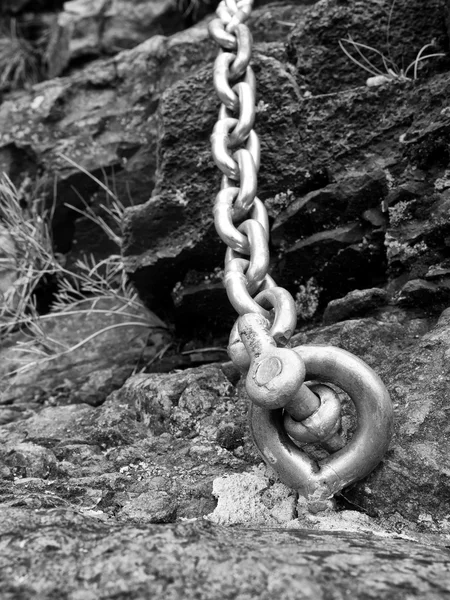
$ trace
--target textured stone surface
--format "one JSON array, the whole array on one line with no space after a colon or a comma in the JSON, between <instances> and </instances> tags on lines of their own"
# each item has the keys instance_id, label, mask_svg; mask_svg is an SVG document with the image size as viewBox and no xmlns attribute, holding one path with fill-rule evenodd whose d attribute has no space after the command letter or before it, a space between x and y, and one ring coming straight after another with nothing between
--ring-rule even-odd
<instances>
[{"instance_id":1,"label":"textured stone surface","mask_svg":"<svg viewBox=\"0 0 450 600\"><path fill-rule=\"evenodd\" d=\"M158 319L129 307L127 316L118 314L115 299L98 301L94 308L89 300L77 306L79 310L92 311L87 314L62 314L48 317L41 324L43 338L47 340L48 354L43 355L39 339L33 344L29 337L19 331L0 346L0 407L15 403L51 403L55 404L81 402L96 405L101 404L113 390L120 388L133 371L139 360L150 360L167 342L170 336L167 330L160 328L165 325ZM19 343L28 344L28 349L19 347Z\"/></svg>"},{"instance_id":2,"label":"textured stone surface","mask_svg":"<svg viewBox=\"0 0 450 600\"><path fill-rule=\"evenodd\" d=\"M411 270L412 278L425 278L424 269L446 261L446 151L448 77L438 74L447 64L439 59L423 62L418 82L398 81L376 88L364 87L365 73L345 56L337 44L347 34L386 53L386 26L391 1L337 3L333 0L322 0L316 4L275 4L256 9L249 23L255 38L254 67L258 81L257 126L262 145L263 166L259 178L259 191L275 221L273 271L277 280L295 294L313 276L320 292L319 309L353 289L391 283L394 293L402 288ZM0 165L18 182L26 174L40 178L40 186L52 201L54 172L58 178L54 236L59 251L76 254L85 249L101 257L112 250L106 239L92 237L88 224L66 208L61 200L82 206L76 193L98 205L101 197L94 181L61 158L61 152L103 179L102 169L124 204L136 204L127 213L124 231L124 250L128 272L145 300L176 321L179 331L190 337L197 326L205 331L228 328L233 313L212 315L220 289L214 278L223 261L223 250L212 227L211 206L219 179L210 155L209 137L219 107L211 86L211 68L216 52L203 23L172 36L156 35L142 44L111 59L95 61L61 79L55 79L8 96L0 106ZM433 0L423 12L421 0L407 4L399 0L393 6L389 36L391 54L399 64L407 63L432 38L436 40L436 51L445 46L444 1ZM109 8L116 13L125 3L113 2ZM105 28L116 21L105 13Z\"/></svg>"},{"instance_id":3,"label":"textured stone surface","mask_svg":"<svg viewBox=\"0 0 450 600\"><path fill-rule=\"evenodd\" d=\"M157 34L172 33L182 28L183 23L182 14L177 8L176 3L169 0L112 0L72 0L64 3L64 10L58 15L58 23L61 29L61 35L67 45L63 50L67 55L67 62L82 57L91 57L103 54L114 54L121 50L131 48L143 42L150 37Z\"/></svg>"},{"instance_id":4,"label":"textured stone surface","mask_svg":"<svg viewBox=\"0 0 450 600\"><path fill-rule=\"evenodd\" d=\"M217 597L211 589L211 573L217 573L217 586L230 585L230 594L263 597L293 589L304 568L303 598L326 598L328 586L348 591L350 585L346 569L351 569L352 594L366 589L369 598L446 598L449 551L441 549L450 539L449 450L444 425L449 371L446 364L450 326L448 310L437 324L392 308L378 317L346 321L300 332L293 343L330 343L352 351L378 370L392 394L395 408L395 435L388 454L373 474L345 491L336 500L343 513L308 514L303 504L262 465L253 445L246 422L247 398L229 365L212 365L166 374L136 374L98 406L64 403L64 399L43 397L40 403L13 401L7 408L19 408L15 419L0 426L0 524L10 539L2 575L11 598L36 594L44 598L66 593L113 598L119 584L124 597L142 597L142 593L178 598L171 586L181 581L181 597L190 597L189 584L202 597ZM264 574L276 568L278 585L256 577L252 560L246 562L246 553L268 562ZM217 524L236 525L257 529L257 533L213 527L201 521L190 525L180 524L181 520L205 518ZM196 555L208 574L205 592L189 557ZM318 558L340 564L323 582L317 574L325 572L327 562L316 572ZM141 564L159 565L156 573L143 572L137 585L136 567ZM80 569L115 573L107 578L80 575ZM294 540L289 551L289 572L282 575L287 540ZM17 566L28 560L26 590ZM242 577L226 583L235 560ZM401 532L417 540L392 539ZM167 584L166 561L173 578ZM279 527L294 529L296 533L280 532ZM274 533L263 531L267 526L278 528ZM374 580L374 562L381 571ZM305 585L315 586L308 597ZM154 523L164 523L164 529L155 528ZM195 546L184 535L194 536ZM34 544L41 544L41 552L36 552ZM371 530L385 537L372 537ZM366 515L347 510L357 508ZM326 533L331 529L348 533Z\"/></svg>"},{"instance_id":5,"label":"textured stone surface","mask_svg":"<svg viewBox=\"0 0 450 600\"><path fill-rule=\"evenodd\" d=\"M327 306L324 312L323 319L324 324L329 324L348 319L352 317L362 316L379 307L387 304L389 296L385 290L377 288L372 288L363 290L354 290L348 293L345 297L331 301Z\"/></svg>"},{"instance_id":6,"label":"textured stone surface","mask_svg":"<svg viewBox=\"0 0 450 600\"><path fill-rule=\"evenodd\" d=\"M147 525L144 529L127 525L119 527L101 520L94 514L84 515L70 509L60 509L48 512L10 508L2 512L1 533L8 545L8 560L2 567L3 593L5 598L32 597L48 598L69 597L78 599L109 598L143 598L152 597L166 599L199 598L213 600L219 597L269 600L275 596L287 599L315 600L329 598L331 589L334 598L350 597L390 600L414 598L430 600L441 600L450 596L449 568L450 558L448 550L400 539L379 537L368 534L306 531L256 531L219 527L204 523L179 524L172 526Z\"/></svg>"},{"instance_id":7,"label":"textured stone surface","mask_svg":"<svg viewBox=\"0 0 450 600\"><path fill-rule=\"evenodd\" d=\"M450 317L444 309L450 269L448 262L448 79L444 61L428 62L416 83L399 81L373 89L362 86L366 75L339 53L337 41L348 33L385 51L385 24L391 1L372 2L323 0L313 7L274 4L254 13L250 23L256 39L254 66L258 80L258 127L264 152L259 187L274 223L273 275L294 293L302 289L304 304L316 304L315 319L328 301L346 295L339 318L355 317L323 327L318 321L302 326L293 343L328 343L347 349L368 362L386 382L395 405L395 433L387 456L369 477L343 491L336 501L340 512L309 516L304 503L262 466L246 425L247 397L230 364L212 365L164 374L141 372L130 378L144 342L137 330L124 330L76 356L13 381L2 393L0 416L0 528L4 545L0 550L2 593L6 598L249 598L344 598L429 599L450 597L449 571L450 497L447 401L448 396ZM128 209L124 232L127 267L145 300L167 307L173 302L177 326L195 339L176 365L186 367L195 354L204 360L221 350L213 345L230 317L217 307L223 251L212 228L210 207L220 179L211 161L208 138L218 111L210 80L215 51L202 25L170 37L156 36L137 47L19 93L8 95L0 106L0 164L15 181L38 176L50 203L54 172L58 176L55 227L57 248L73 253L94 249L98 257L109 249L63 206L66 201L81 205L72 186L95 206L102 200L95 182L61 158L61 151L98 176L106 168L126 204L129 193L137 206ZM396 1L392 17L392 52L398 62L412 60L417 50L432 37L445 44L443 2ZM72 339L100 325L67 320L62 328L54 324L49 332ZM374 296L369 289L385 285L393 303L365 316ZM168 340L157 339L142 359L148 370L164 370L156 353ZM2 375L15 364L10 349L1 348ZM349 432L355 423L349 402L344 402L344 428ZM363 287L362 299L351 292Z\"/></svg>"},{"instance_id":8,"label":"textured stone surface","mask_svg":"<svg viewBox=\"0 0 450 600\"><path fill-rule=\"evenodd\" d=\"M414 88L407 81L379 88L351 87L358 76L362 85L365 76L338 50L338 39L348 31L360 36L366 18L368 23L380 12L388 12L388 3L378 2L366 12L362 3L341 4L330 2L321 2L310 9L303 7L291 21L296 23L286 48L277 41L256 46L254 61L262 103L258 104L258 130L262 144L263 165L259 179L260 196L265 199L275 220L274 241L280 246L273 270L276 279L293 293L313 275L322 291L320 305L355 288L384 284L388 278L385 239L389 191L414 179L397 136L415 125L434 104L432 119L436 119L444 106L430 97L445 97L437 90L447 83L437 76L432 85L427 82ZM185 78L167 91L162 100L161 111L164 135L159 146L160 162L154 194L148 203L129 211L125 239L125 251L128 269L142 293L156 294L146 282L155 279L160 283L159 294L169 290L178 279L188 291L177 309L193 305L196 298L204 308L208 291L191 288L189 270L195 265L198 279L205 278L220 264L207 207L214 198L197 195L203 178L213 181L207 135L213 125L211 100L205 96L206 82L201 70L196 77ZM436 2L418 29L417 13L422 5L418 1L409 11L400 4L395 7L395 19L406 21L395 33L393 42L401 55L404 33L420 49L424 28L444 40L442 29L443 3ZM143 229L162 228L170 222L172 237L144 236ZM383 28L371 28L374 47L383 46L385 39ZM192 148L197 157L195 172L183 178L180 173L188 170ZM322 91L311 79L316 76L328 87ZM321 71L336 71L335 77L326 79ZM309 57L309 67L302 68L302 55ZM210 308L215 304L216 292L211 289ZM195 310L187 309L185 313L194 318ZM292 78L293 62L296 67L296 79ZM335 23L342 22L345 32Z\"/></svg>"}]
</instances>

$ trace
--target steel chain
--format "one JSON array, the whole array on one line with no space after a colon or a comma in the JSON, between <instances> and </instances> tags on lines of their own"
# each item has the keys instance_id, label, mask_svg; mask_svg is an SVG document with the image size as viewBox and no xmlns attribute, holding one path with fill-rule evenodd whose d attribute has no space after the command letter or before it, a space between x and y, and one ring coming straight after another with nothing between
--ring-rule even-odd
<instances>
[{"instance_id":1,"label":"steel chain","mask_svg":"<svg viewBox=\"0 0 450 600\"><path fill-rule=\"evenodd\" d=\"M257 179L260 163L260 141L254 129L256 110L256 79L250 64L252 52L252 36L245 22L251 13L253 0L221 0L216 12L217 18L209 23L210 35L219 46L219 53L214 65L213 76L214 87L221 104L211 138L213 159L222 173L221 188L214 203L214 221L217 232L226 245L224 284L230 302L240 316L232 328L228 347L230 358L241 372L246 373L246 389L251 400L250 425L254 441L266 462L275 467L283 481L313 500L328 498L349 483L369 473L379 461L388 447L392 420L392 405L387 391L375 373L359 359L337 348L307 347L285 348L295 329L297 317L294 299L288 291L278 286L269 274L269 222L266 208L257 196ZM331 387L321 384L305 384L305 378L310 380L331 381L348 393L355 405L360 421L346 452L338 452L318 466L302 453L292 441L300 445L319 442L329 452L340 450L344 444L339 434L341 405L337 394Z\"/></svg>"},{"instance_id":2,"label":"steel chain","mask_svg":"<svg viewBox=\"0 0 450 600\"><path fill-rule=\"evenodd\" d=\"M257 198L257 176L260 164L260 140L253 128L256 112L256 102L255 98L256 82L250 63L252 51L252 36L245 22L251 12L253 0L221 0L216 12L218 18L211 21L209 27L210 35L220 47L213 71L214 86L221 103L218 118L211 137L212 153L214 161L223 174L221 190L217 195L214 208L215 226L220 237L228 246L225 261L225 285L230 302L240 315L255 311L269 319L272 313L266 308L267 300L263 292L267 289L277 287L269 276L268 215L263 203ZM280 338L287 341L294 331L296 320L295 303L287 291L280 288L273 306L275 321L280 319L279 310L287 311L290 330L285 329Z\"/></svg>"},{"instance_id":3,"label":"steel chain","mask_svg":"<svg viewBox=\"0 0 450 600\"><path fill-rule=\"evenodd\" d=\"M279 287L269 275L269 224L267 211L264 205L257 197L257 176L260 164L260 140L253 128L256 114L256 81L250 62L252 50L252 37L249 29L244 22L251 13L252 0L222 0L216 12L218 18L210 22L209 29L211 36L221 48L214 65L213 76L214 87L222 104L211 137L212 153L215 163L223 174L221 188L216 197L214 208L215 227L220 237L228 247L226 252L224 282L229 300L239 315L254 314L260 315L266 323L270 323L270 335L274 345L286 345L293 333L296 325L296 309L294 300L288 291ZM230 336L230 354L235 363L244 371L250 368L250 356L243 344L236 321ZM303 431L305 427L294 428L296 408L290 405L286 407L287 414L286 421L293 437L301 438L297 431ZM305 388L302 395L310 397L310 404L315 410L320 403L315 396L311 399L312 392Z\"/></svg>"}]
</instances>

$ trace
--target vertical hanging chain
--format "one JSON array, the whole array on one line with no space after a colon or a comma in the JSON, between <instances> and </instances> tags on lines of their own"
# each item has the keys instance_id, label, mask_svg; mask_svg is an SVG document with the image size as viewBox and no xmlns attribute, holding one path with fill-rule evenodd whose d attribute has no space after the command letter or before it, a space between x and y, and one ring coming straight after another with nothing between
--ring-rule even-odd
<instances>
[{"instance_id":1,"label":"vertical hanging chain","mask_svg":"<svg viewBox=\"0 0 450 600\"><path fill-rule=\"evenodd\" d=\"M264 460L276 470L284 483L297 490L311 500L326 499L350 483L368 474L378 464L388 447L392 429L392 404L387 391L380 379L364 362L341 349L328 347L301 346L291 349L284 348L293 334L296 324L296 308L291 293L277 285L269 274L269 222L265 206L257 197L257 179L260 163L260 141L253 128L256 114L256 80L250 64L252 52L252 36L245 22L251 13L253 0L222 0L209 27L210 34L220 47L213 73L214 86L221 103L217 121L211 137L213 159L223 175L221 187L214 204L215 229L226 245L224 283L229 300L240 316L231 330L228 350L231 359L237 368L246 375L246 387L250 400L250 427L254 441ZM335 389L321 383L305 384L305 380L333 383L349 394L358 414L358 426L347 446L339 433L341 426L341 405ZM298 447L309 443L319 443L332 455L317 464Z\"/></svg>"},{"instance_id":2,"label":"vertical hanging chain","mask_svg":"<svg viewBox=\"0 0 450 600\"><path fill-rule=\"evenodd\" d=\"M259 314L268 319L274 314L270 333L279 344L286 344L294 332L296 321L296 307L292 297L287 290L280 288L268 274L269 264L269 225L267 211L264 205L257 197L257 179L260 163L260 144L258 136L253 128L256 114L256 79L250 64L252 52L252 34L245 23L251 12L253 0L221 0L216 12L217 18L211 21L209 27L210 35L221 48L214 64L213 76L214 86L221 103L217 121L211 137L213 159L223 175L220 191L217 195L214 207L215 226L218 234L228 247L225 257L225 287L230 302L240 316L249 313Z\"/></svg>"},{"instance_id":3,"label":"vertical hanging chain","mask_svg":"<svg viewBox=\"0 0 450 600\"><path fill-rule=\"evenodd\" d=\"M287 290L278 286L269 274L269 224L267 211L264 205L257 197L257 176L260 164L260 141L253 128L256 112L256 80L250 64L252 52L252 36L245 22L251 13L253 0L222 0L216 11L218 18L211 21L209 27L210 35L221 47L214 65L213 76L214 86L221 103L218 118L211 137L213 159L223 175L221 189L216 198L214 208L215 228L226 245L224 282L229 301L241 317L235 324L230 334L229 353L234 364L244 372L249 371L248 382L253 378L255 385L247 384L247 390L252 401L268 408L283 408L293 421L301 421L318 410L322 404L319 397L303 384L304 370L300 360L290 351L275 349L287 344L295 329L297 318L294 299ZM338 448L343 444L334 436L339 419L339 413L326 431L333 439L327 441L329 447ZM254 360L260 358L265 350L269 350L268 358L256 367ZM282 364L290 366L282 377L278 377ZM266 383L273 378L272 390Z\"/></svg>"}]
</instances>

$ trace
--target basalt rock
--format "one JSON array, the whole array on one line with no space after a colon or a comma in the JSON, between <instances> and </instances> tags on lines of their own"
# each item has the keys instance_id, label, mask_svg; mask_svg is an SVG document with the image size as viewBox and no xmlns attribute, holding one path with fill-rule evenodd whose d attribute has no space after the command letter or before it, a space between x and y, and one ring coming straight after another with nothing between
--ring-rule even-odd
<instances>
[{"instance_id":1,"label":"basalt rock","mask_svg":"<svg viewBox=\"0 0 450 600\"><path fill-rule=\"evenodd\" d=\"M348 293L345 297L334 300L329 303L324 311L323 320L324 324L329 324L349 319L350 318L364 315L373 310L379 307L387 304L389 296L385 290L377 288L371 288L363 290L354 290Z\"/></svg>"},{"instance_id":2,"label":"basalt rock","mask_svg":"<svg viewBox=\"0 0 450 600\"><path fill-rule=\"evenodd\" d=\"M146 594L172 598L182 598L201 593L206 598L215 598L224 585L235 595L245 589L247 597L269 598L275 593L325 599L329 586L374 598L398 598L399 590L407 589L410 598L445 598L450 592L448 584L449 492L449 452L444 425L448 380L446 363L450 325L447 310L434 328L432 319L416 318L395 308L375 318L352 320L300 333L293 343L332 343L356 353L377 369L391 392L395 409L395 433L388 455L368 478L343 491L337 502L342 511L308 515L302 502L261 466L246 424L247 396L227 366L215 365L164 375L142 373L133 377L98 407L81 404L35 407L22 418L1 426L0 530L8 541L8 559L2 574L4 589L12 599L25 593L21 565L27 564L26 592L45 598L71 594L75 597L117 597L117 586L131 598ZM295 587L301 577L302 588Z\"/></svg>"},{"instance_id":3,"label":"basalt rock","mask_svg":"<svg viewBox=\"0 0 450 600\"><path fill-rule=\"evenodd\" d=\"M368 5L358 0L346 4L323 0L316 4L273 4L255 10L249 23L255 38L253 65L258 79L257 129L262 143L263 164L259 177L259 192L275 222L274 239L278 247L273 256L273 275L293 293L311 277L298 258L302 251L296 244L312 249L318 234L336 238L336 231L353 223L360 228L359 238L343 241L331 253L314 250L313 265L322 294L320 306L356 288L387 284L391 276L400 278L412 263L393 259L397 244L422 257L424 243L433 252L425 257L428 266L436 266L445 254L445 226L431 233L422 244L389 227L385 246L386 223L398 204L409 200L426 207L445 200L445 161L447 77L438 73L447 67L445 59L437 58L421 62L416 83L400 77L381 87L363 87L365 75L339 48L339 39L348 35L387 53L385 26L371 27L372 19L386 26L391 3L384 0ZM125 204L132 204L125 219L123 251L128 272L144 300L179 322L196 324L201 330L204 313L211 313L217 297L217 287L200 285L222 267L223 251L212 224L211 207L220 178L210 156L209 139L219 106L211 85L211 72L216 50L203 24L171 36L157 35L133 49L91 63L62 78L44 82L27 91L6 95L0 107L0 164L18 184L26 174L38 180L50 206L57 174L54 237L58 250L75 258L81 252L92 252L100 258L112 251L110 243L65 205L83 206L80 197L97 207L101 201L98 184L61 156L65 155L102 180L105 172L111 186ZM392 60L408 63L428 39L435 38L434 52L446 47L445 2L436 0L423 11L420 0L411 3L397 2L393 5L389 38ZM173 304L172 289L177 285L187 291ZM356 262L353 274L344 268L350 256ZM196 270L199 281L191 284L189 273ZM397 292L405 282L404 277L392 291ZM220 329L220 319L207 326ZM433 220L425 209L422 219ZM223 320L224 329L232 315Z\"/></svg>"},{"instance_id":4,"label":"basalt rock","mask_svg":"<svg viewBox=\"0 0 450 600\"><path fill-rule=\"evenodd\" d=\"M59 14L58 19L60 42L57 49L67 55L67 63L63 67L67 66L70 61L86 57L90 58L104 54L115 54L121 50L133 48L153 35L170 34L182 29L184 25L183 16L181 10L177 10L177 4L169 0L152 0L144 2L139 0L97 0L93 2L84 0L72 0L64 4L64 10Z\"/></svg>"},{"instance_id":5,"label":"basalt rock","mask_svg":"<svg viewBox=\"0 0 450 600\"><path fill-rule=\"evenodd\" d=\"M118 526L72 510L53 510L50 516L41 511L31 511L28 518L18 508L10 508L2 513L1 533L8 542L10 561L4 569L4 593L6 598L24 596L89 598L100 597L105 599L155 597L165 600L199 597L208 600L213 600L226 594L230 597L267 600L275 595L289 600L300 597L309 600L329 597L330 589L336 597L350 596L382 600L405 598L436 600L449 597L448 573L450 558L448 550L443 547L433 547L405 539L378 537L366 533L294 531L256 531L222 527L200 522L172 525Z\"/></svg>"}]
</instances>

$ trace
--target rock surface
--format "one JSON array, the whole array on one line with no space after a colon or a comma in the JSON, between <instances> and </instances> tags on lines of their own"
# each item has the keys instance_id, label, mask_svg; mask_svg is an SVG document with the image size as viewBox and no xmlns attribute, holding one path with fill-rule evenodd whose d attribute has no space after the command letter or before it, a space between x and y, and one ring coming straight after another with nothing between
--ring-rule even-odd
<instances>
[{"instance_id":1,"label":"rock surface","mask_svg":"<svg viewBox=\"0 0 450 600\"><path fill-rule=\"evenodd\" d=\"M450 594L449 570L450 554L445 548L435 548L405 540L378 537L368 534L298 531L253 531L219 527L204 523L194 523L137 528L129 525L120 527L103 522L94 515L84 515L69 509L57 509L47 513L33 510L26 520L20 510L11 508L2 512L0 530L8 546L10 560L3 567L5 599L38 596L43 599L54 597L68 597L76 599L157 597L163 599L201 598L211 600L219 597L261 599L274 598L316 600L330 598L331 589L334 598L402 599L415 598L434 600L448 598Z\"/></svg>"},{"instance_id":2,"label":"rock surface","mask_svg":"<svg viewBox=\"0 0 450 600\"><path fill-rule=\"evenodd\" d=\"M446 264L446 158L445 132L448 125L446 59L437 58L422 62L417 83L399 77L387 85L374 88L364 87L365 74L339 49L338 41L348 35L386 53L386 30L391 0L381 0L368 5L358 0L343 4L334 0L322 0L317 5L277 3L255 10L249 24L255 37L254 67L258 81L257 127L262 143L263 166L259 178L259 192L275 220L273 270L276 280L295 294L314 276L320 293L318 308L356 288L390 285L396 294L409 278L424 278L428 268ZM93 251L99 258L111 251L105 239L93 246L85 224L64 206L64 201L81 207L78 195L99 204L98 184L63 158L63 154L101 178L103 169L124 204L130 204L124 230L124 253L129 273L145 301L176 320L180 333L187 322L204 331L227 329L234 316L223 306L218 317L203 318L217 304L218 290L214 274L223 264L223 250L212 227L211 206L218 177L210 155L209 136L217 114L217 102L211 88L211 70L216 51L203 24L170 36L156 35L140 45L108 59L97 60L63 78L41 83L27 91L7 95L0 107L0 165L18 182L26 175L39 178L50 204L55 172L58 180L53 236L61 252ZM423 12L421 0L407 3L397 0L392 11L389 35L391 56L399 64L411 62L425 42L434 39L436 52L446 47L445 0L433 0ZM68 3L68 10L81 3ZM372 28L374 18L380 26Z\"/></svg>"},{"instance_id":3,"label":"rock surface","mask_svg":"<svg viewBox=\"0 0 450 600\"><path fill-rule=\"evenodd\" d=\"M65 394L49 393L44 377L51 377L42 370L26 395L10 394L3 407L6 412L0 432L3 444L2 459L6 476L3 489L5 502L33 492L33 505L45 506L50 492L56 505L74 504L99 508L109 518L137 522L164 522L182 518L199 518L211 513L215 505L213 494L221 495L218 478L244 473L244 481L236 480L235 494L257 503L247 521L275 523L262 515L271 502L277 524L286 526L300 515L295 499L271 474L257 474L251 469L261 463L247 428L247 396L235 372L229 366L217 364L166 374L142 373L112 384L113 391L106 400L104 388L90 388L95 398L79 396L81 389L68 387ZM374 318L350 320L300 333L292 343L315 343L336 345L354 353L376 369L390 390L395 408L395 434L389 451L381 465L367 478L344 491L338 501L340 508L353 506L379 519L386 527L450 534L450 455L444 425L449 371L446 365L450 327L448 310L443 313L436 326L428 318L415 318L395 308ZM354 422L351 411L344 414L343 427L351 432ZM98 365L90 359L91 381L98 377ZM259 499L261 490L267 490L267 500ZM40 385L41 397L35 398Z\"/></svg>"},{"instance_id":4,"label":"rock surface","mask_svg":"<svg viewBox=\"0 0 450 600\"><path fill-rule=\"evenodd\" d=\"M324 324L328 324L349 319L349 318L364 315L378 307L386 305L389 296L385 290L376 288L361 290L354 290L350 292L344 297L331 301L324 312L323 319Z\"/></svg>"},{"instance_id":5,"label":"rock surface","mask_svg":"<svg viewBox=\"0 0 450 600\"><path fill-rule=\"evenodd\" d=\"M223 360L222 334L236 316L226 306L220 280L223 252L212 226L210 207L220 180L211 159L208 139L219 108L211 89L211 69L217 51L207 37L206 23L170 36L157 35L128 51L76 67L65 76L5 96L0 106L0 165L19 185L26 175L37 180L50 205L56 172L55 244L70 260L90 249L99 259L110 251L64 203L82 206L78 193L96 207L102 200L98 184L87 175L105 176L128 208L124 229L124 255L129 273L147 304L163 308L191 344L181 356L178 341L166 332L151 337L152 346L146 347L147 328L124 328L120 319L66 319L63 326L49 322L48 334L67 344L110 325L119 325L79 351L15 376L0 392L0 574L4 598L221 598L424 598L450 598L450 451L447 401L450 372L449 258L448 88L447 59L423 62L416 83L400 77L381 87L364 87L365 74L339 51L338 40L349 35L386 53L386 29L391 1L323 0L317 3L277 3L255 11L250 22L255 39L254 66L258 81L258 128L264 152L259 187L273 220L273 275L295 295L304 322L292 343L332 344L355 353L379 373L391 393L395 411L395 434L385 459L369 477L344 490L336 500L338 511L315 515L262 464L247 430L247 396L235 370L228 362L185 369L210 357ZM445 1L397 0L391 13L390 49L395 62L408 64L424 44L435 37L437 51L449 45L444 27ZM16 355L3 345L0 350L2 377L18 364ZM343 398L345 431L350 434L355 421L350 404ZM115 25L101 15L101 28L110 26L111 53L118 46ZM166 351L179 362L164 363ZM163 374L169 364L183 369Z\"/></svg>"},{"instance_id":6,"label":"rock surface","mask_svg":"<svg viewBox=\"0 0 450 600\"><path fill-rule=\"evenodd\" d=\"M112 0L97 0L93 2L84 0L72 0L64 3L64 10L58 15L58 24L61 30L59 34L62 42L59 46L60 50L67 56L67 63L63 67L67 66L70 61L86 57L90 58L106 54L115 54L121 50L128 49L138 45L154 35L163 34L170 34L184 27L182 11L177 10L177 3L170 0Z\"/></svg>"}]
</instances>

